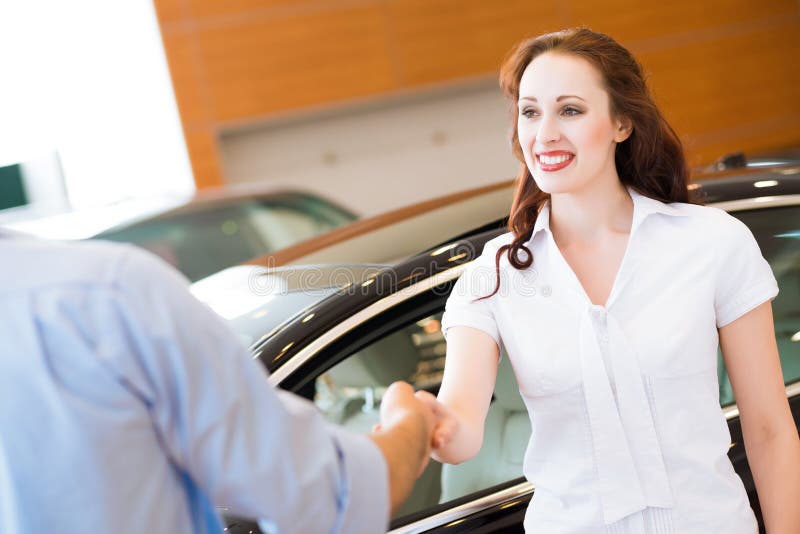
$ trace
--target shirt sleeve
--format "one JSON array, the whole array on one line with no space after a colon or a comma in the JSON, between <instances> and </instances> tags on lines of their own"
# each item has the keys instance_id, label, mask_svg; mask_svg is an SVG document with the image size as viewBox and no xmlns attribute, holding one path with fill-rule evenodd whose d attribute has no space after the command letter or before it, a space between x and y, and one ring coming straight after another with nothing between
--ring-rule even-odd
<instances>
[{"instance_id":1,"label":"shirt sleeve","mask_svg":"<svg viewBox=\"0 0 800 534\"><path fill-rule=\"evenodd\" d=\"M718 251L715 294L716 325L720 328L732 322L764 302L774 299L778 293L778 285L769 263L765 260L751 231L743 222L728 214L723 214L725 223L717 244Z\"/></svg>"},{"instance_id":2,"label":"shirt sleeve","mask_svg":"<svg viewBox=\"0 0 800 534\"><path fill-rule=\"evenodd\" d=\"M151 256L133 251L125 268L120 271L118 286L130 344L137 347L135 359L120 354L112 363L122 382L147 401L165 450L177 467L187 473L215 506L223 506L236 515L267 520L281 532L382 532L387 528L389 516L388 471L381 451L364 435L349 434L328 424L312 403L285 392L279 394L267 383L267 373L259 362L255 361L223 320L189 294L183 278Z\"/></svg>"},{"instance_id":3,"label":"shirt sleeve","mask_svg":"<svg viewBox=\"0 0 800 534\"><path fill-rule=\"evenodd\" d=\"M499 246L493 240L486 243L480 256L468 265L455 284L446 304L442 320L442 331L445 338L449 328L456 326L466 326L477 329L486 333L501 347L501 340L494 312L494 300L497 295L483 299L479 298L492 294L497 284L496 254Z\"/></svg>"}]
</instances>

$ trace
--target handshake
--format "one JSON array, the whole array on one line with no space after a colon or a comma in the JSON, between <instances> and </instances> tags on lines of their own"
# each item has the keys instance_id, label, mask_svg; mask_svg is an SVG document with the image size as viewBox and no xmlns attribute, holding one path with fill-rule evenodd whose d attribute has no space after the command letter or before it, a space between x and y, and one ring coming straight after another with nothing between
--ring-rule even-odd
<instances>
[{"instance_id":1,"label":"handshake","mask_svg":"<svg viewBox=\"0 0 800 534\"><path fill-rule=\"evenodd\" d=\"M381 421L368 436L381 450L388 465L391 505L393 513L400 507L410 493L416 480L426 468L431 457L441 461L441 453L451 441L457 430L457 419L433 395L425 391L414 392L412 386L404 382L395 382L387 390L381 400L380 417Z\"/></svg>"}]
</instances>

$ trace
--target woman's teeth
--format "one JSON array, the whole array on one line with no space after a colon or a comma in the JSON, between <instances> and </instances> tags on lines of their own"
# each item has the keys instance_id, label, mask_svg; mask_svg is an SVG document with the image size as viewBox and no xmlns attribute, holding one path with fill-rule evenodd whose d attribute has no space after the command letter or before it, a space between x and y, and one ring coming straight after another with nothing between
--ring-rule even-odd
<instances>
[{"instance_id":1,"label":"woman's teeth","mask_svg":"<svg viewBox=\"0 0 800 534\"><path fill-rule=\"evenodd\" d=\"M552 165L562 163L570 159L573 155L566 155L550 156L540 155L539 158L542 164Z\"/></svg>"}]
</instances>

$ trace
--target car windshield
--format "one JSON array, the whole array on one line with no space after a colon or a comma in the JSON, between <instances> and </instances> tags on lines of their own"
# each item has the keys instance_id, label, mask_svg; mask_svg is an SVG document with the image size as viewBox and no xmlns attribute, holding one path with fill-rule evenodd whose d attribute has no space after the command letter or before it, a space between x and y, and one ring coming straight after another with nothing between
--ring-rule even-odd
<instances>
[{"instance_id":1,"label":"car windshield","mask_svg":"<svg viewBox=\"0 0 800 534\"><path fill-rule=\"evenodd\" d=\"M354 221L355 216L320 198L304 194L286 193L262 199L252 197L235 201L194 206L102 233L95 238L136 244L160 256L186 275L190 280L195 281L228 267L311 238Z\"/></svg>"}]
</instances>

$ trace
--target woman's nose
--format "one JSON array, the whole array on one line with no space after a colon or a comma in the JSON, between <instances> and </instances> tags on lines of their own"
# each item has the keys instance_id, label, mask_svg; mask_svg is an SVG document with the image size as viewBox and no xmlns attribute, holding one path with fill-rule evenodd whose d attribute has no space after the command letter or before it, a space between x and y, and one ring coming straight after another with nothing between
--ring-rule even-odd
<instances>
[{"instance_id":1,"label":"woman's nose","mask_svg":"<svg viewBox=\"0 0 800 534\"><path fill-rule=\"evenodd\" d=\"M551 117L543 116L539 123L539 128L537 134L537 141L541 143L546 143L560 140L560 131L558 121Z\"/></svg>"}]
</instances>

